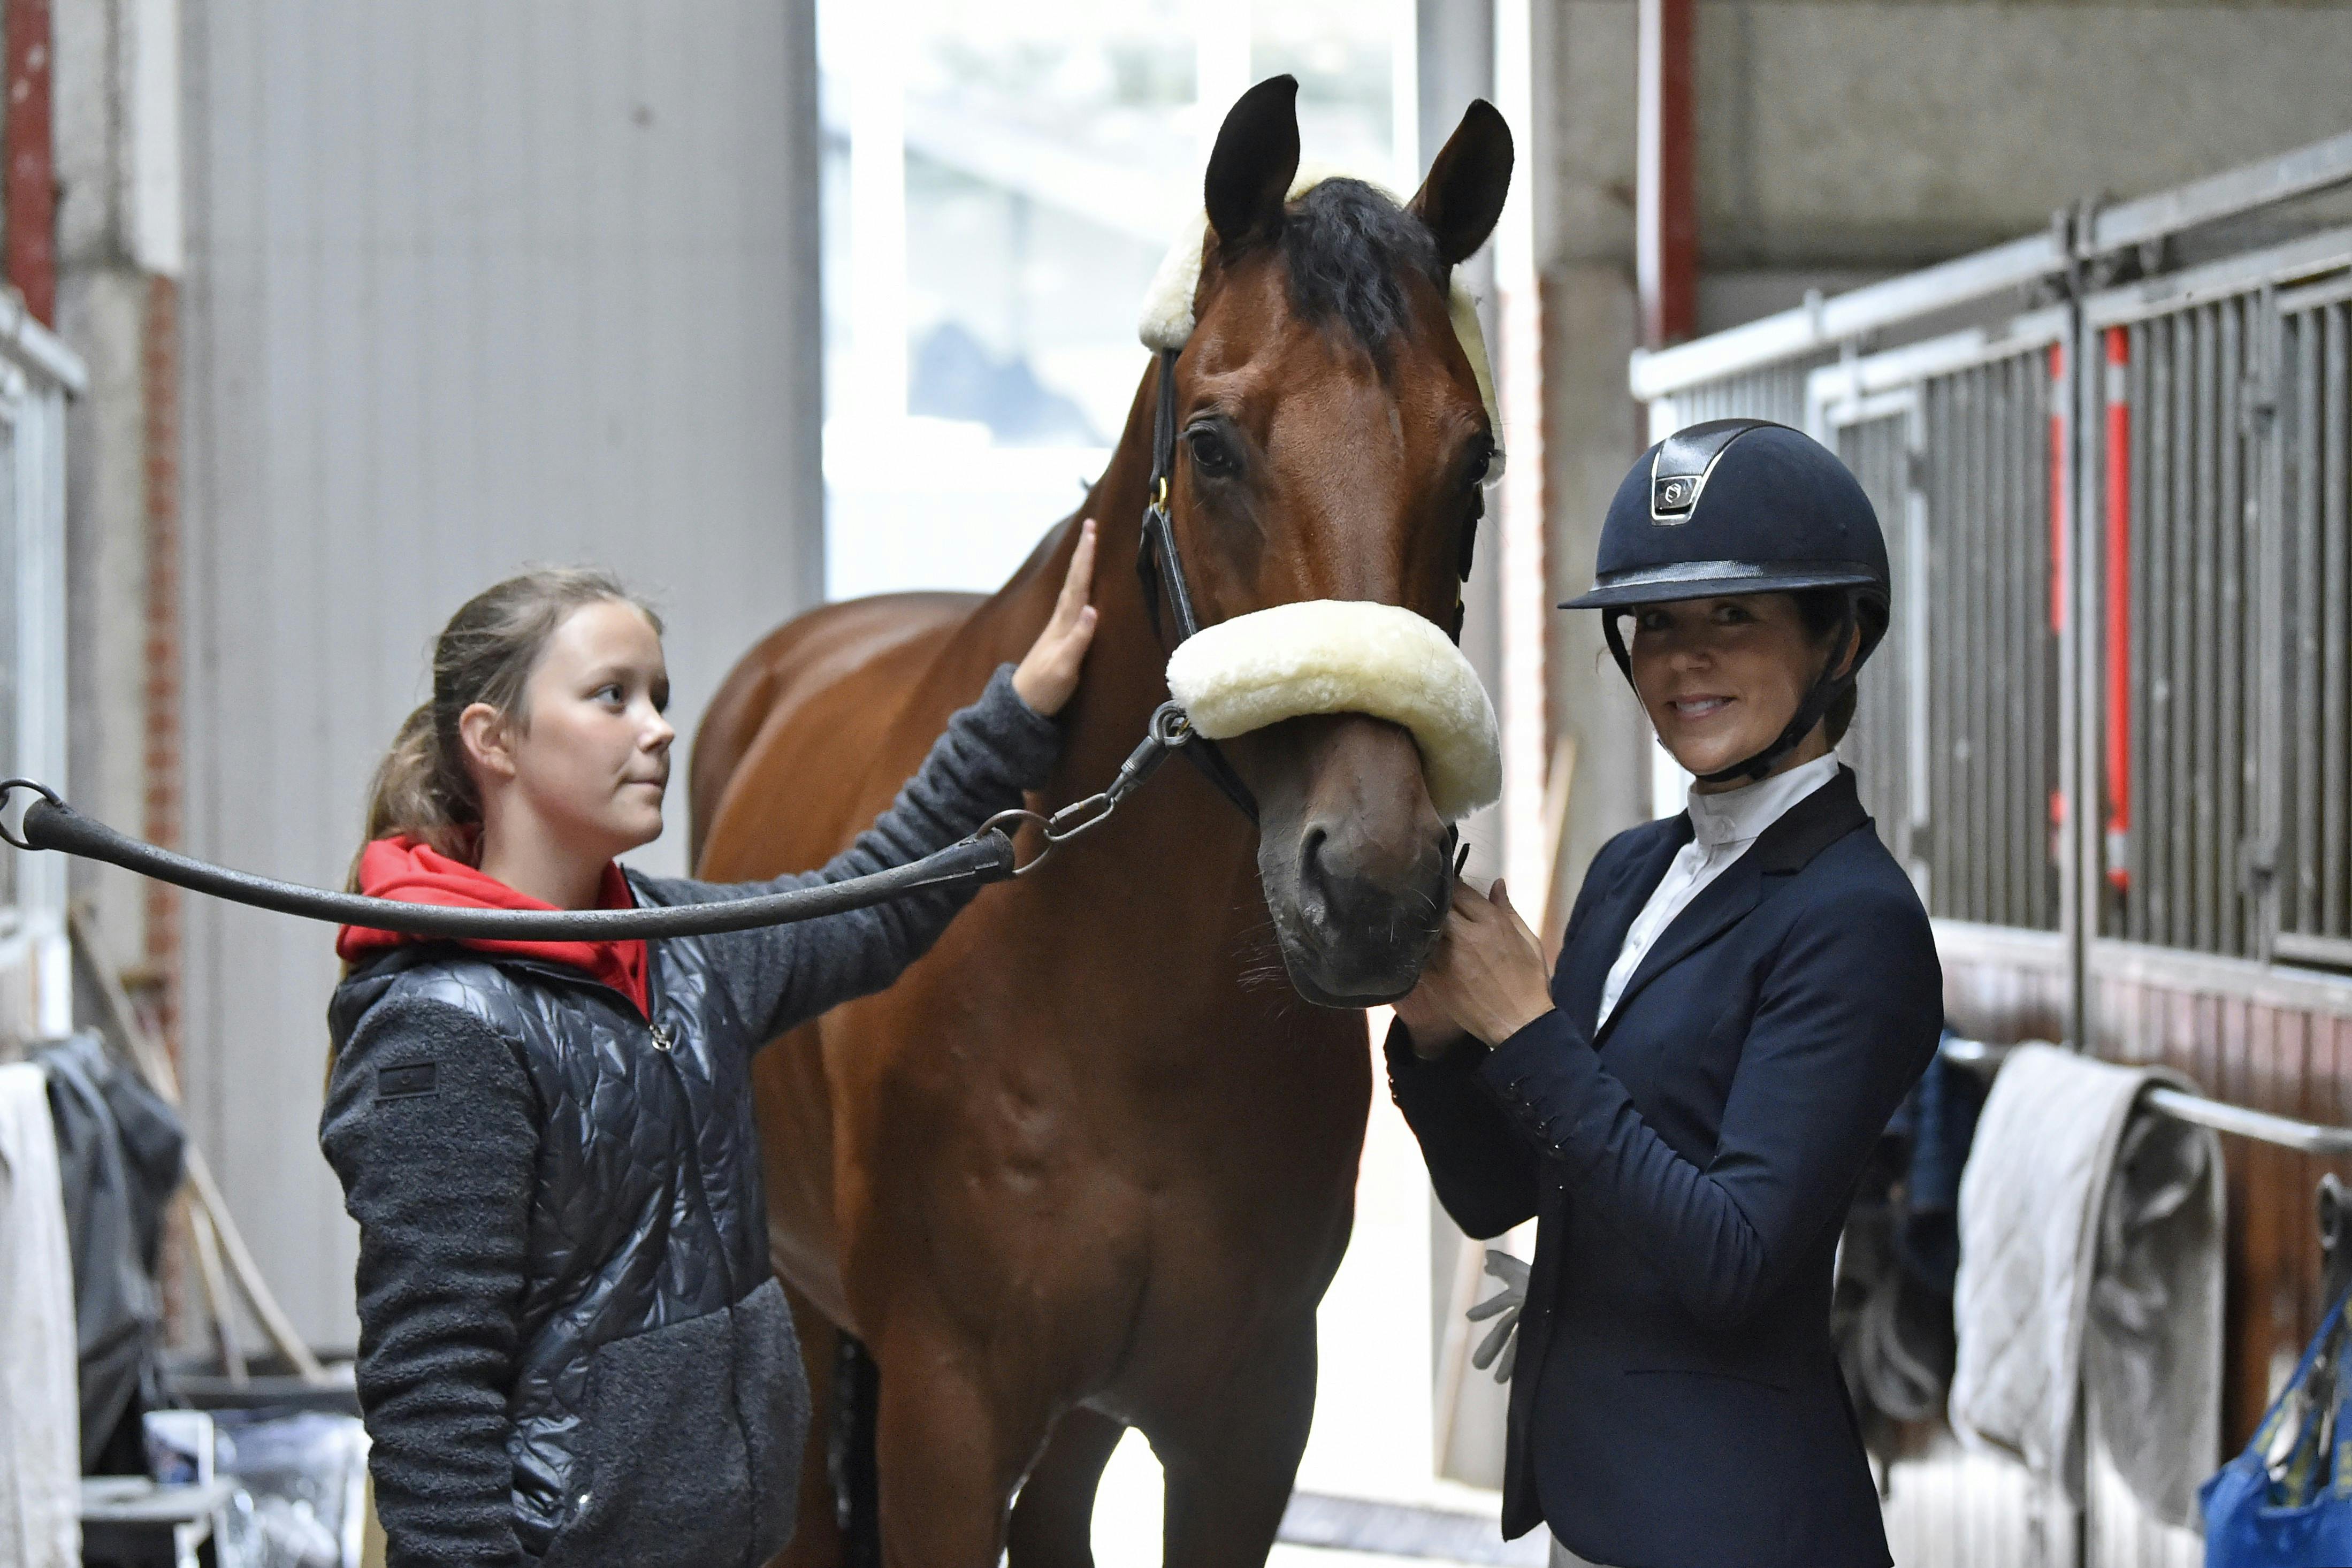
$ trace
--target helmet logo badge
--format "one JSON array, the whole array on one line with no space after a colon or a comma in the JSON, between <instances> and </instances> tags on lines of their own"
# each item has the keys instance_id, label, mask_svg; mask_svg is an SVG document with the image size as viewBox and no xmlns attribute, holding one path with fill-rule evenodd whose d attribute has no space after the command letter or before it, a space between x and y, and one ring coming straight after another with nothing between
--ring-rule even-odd
<instances>
[{"instance_id":1,"label":"helmet logo badge","mask_svg":"<svg viewBox=\"0 0 2352 1568\"><path fill-rule=\"evenodd\" d=\"M1649 520L1664 524L1690 521L1692 507L1698 506L1698 475L1659 475L1651 484L1649 494Z\"/></svg>"},{"instance_id":2,"label":"helmet logo badge","mask_svg":"<svg viewBox=\"0 0 2352 1568\"><path fill-rule=\"evenodd\" d=\"M1655 525L1673 526L1690 522L1695 514L1696 503L1719 461L1735 440L1751 431L1769 426L1769 422L1729 418L1688 427L1657 444L1650 456L1651 497L1649 520Z\"/></svg>"}]
</instances>

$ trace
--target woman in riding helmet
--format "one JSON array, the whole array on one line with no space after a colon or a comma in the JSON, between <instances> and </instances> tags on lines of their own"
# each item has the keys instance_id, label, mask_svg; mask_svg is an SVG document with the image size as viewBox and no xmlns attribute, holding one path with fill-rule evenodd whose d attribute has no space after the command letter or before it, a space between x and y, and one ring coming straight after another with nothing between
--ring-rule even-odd
<instances>
[{"instance_id":1,"label":"woman in riding helmet","mask_svg":"<svg viewBox=\"0 0 2352 1568\"><path fill-rule=\"evenodd\" d=\"M1666 749L1694 776L1685 813L1621 832L1591 863L1552 967L1499 888L1457 891L1444 936L1386 1047L1392 1085L1448 1211L1475 1238L1538 1219L1510 1392L1504 1529L1513 1535L1547 1522L1569 1561L1635 1568L1881 1568L1889 1562L1878 1499L1829 1333L1832 1270L1843 1218L1869 1151L1937 1047L1942 980L1928 921L1913 887L1877 837L1833 748L1854 713L1853 675L1886 631L1889 596L1885 548L1869 499L1836 457L1794 429L1735 419L1687 429L1645 453L1619 490L1603 528L1595 588L1571 604L1602 611L1608 642Z\"/></svg>"},{"instance_id":2,"label":"woman in riding helmet","mask_svg":"<svg viewBox=\"0 0 2352 1568\"><path fill-rule=\"evenodd\" d=\"M320 1138L360 1227L358 1384L389 1568L581 1563L758 1568L792 1536L810 1403L786 1301L772 1271L750 1079L751 1053L797 1022L889 983L932 944L971 893L942 891L795 925L648 942L423 941L346 926L337 947L350 967L330 1010L333 1056ZM536 571L491 587L459 610L436 644L432 698L411 716L378 773L356 890L420 903L524 910L675 905L853 876L915 861L963 837L1044 779L1060 747L1054 716L1071 695L1094 627L1089 523L1049 621L1018 667L1004 666L956 716L888 812L822 871L734 889L624 871L614 858L657 836L673 737L658 622L602 573Z\"/></svg>"}]
</instances>

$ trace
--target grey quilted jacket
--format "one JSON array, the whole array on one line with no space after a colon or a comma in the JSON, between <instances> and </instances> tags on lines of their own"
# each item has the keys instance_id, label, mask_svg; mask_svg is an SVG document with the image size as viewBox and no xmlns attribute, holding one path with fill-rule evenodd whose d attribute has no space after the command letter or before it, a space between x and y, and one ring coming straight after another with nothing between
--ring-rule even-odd
<instances>
[{"instance_id":1,"label":"grey quilted jacket","mask_svg":"<svg viewBox=\"0 0 2352 1568\"><path fill-rule=\"evenodd\" d=\"M759 1565L790 1538L809 1404L791 1320L770 1261L749 1066L758 1045L835 1004L883 988L932 943L969 894L936 894L803 925L651 944L648 1019L620 994L565 966L433 944L397 948L349 975L329 1009L334 1055L320 1137L360 1227L358 1388L373 1444L371 1462L391 1568L451 1563ZM1001 669L978 704L958 714L889 812L823 871L761 886L850 876L912 860L954 841L1041 782L1058 748L1055 727L1023 705ZM705 901L748 891L629 873L641 904Z\"/></svg>"}]
</instances>

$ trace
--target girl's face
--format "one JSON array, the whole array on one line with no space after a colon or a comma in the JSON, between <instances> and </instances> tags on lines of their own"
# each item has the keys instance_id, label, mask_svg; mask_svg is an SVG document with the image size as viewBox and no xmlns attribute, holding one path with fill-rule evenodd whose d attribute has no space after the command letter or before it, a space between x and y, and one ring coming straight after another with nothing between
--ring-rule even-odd
<instances>
[{"instance_id":1,"label":"girl's face","mask_svg":"<svg viewBox=\"0 0 2352 1568\"><path fill-rule=\"evenodd\" d=\"M1809 637L1791 594L1769 592L1647 604L1635 609L1630 651L1633 685L1662 743L1685 770L1702 776L1732 766L1773 744L1822 673L1824 651ZM1789 766L1826 750L1808 739L1783 760Z\"/></svg>"},{"instance_id":2,"label":"girl's face","mask_svg":"<svg viewBox=\"0 0 2352 1568\"><path fill-rule=\"evenodd\" d=\"M526 809L566 844L602 861L658 837L675 729L663 716L670 692L660 639L645 615L633 605L606 601L576 609L551 634L525 685L520 723L500 725L478 762L506 774Z\"/></svg>"}]
</instances>

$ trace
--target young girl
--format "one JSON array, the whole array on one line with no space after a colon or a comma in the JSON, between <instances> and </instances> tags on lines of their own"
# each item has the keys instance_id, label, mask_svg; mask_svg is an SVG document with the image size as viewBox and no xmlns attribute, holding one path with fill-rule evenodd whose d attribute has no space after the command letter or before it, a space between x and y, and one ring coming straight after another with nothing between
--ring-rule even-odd
<instances>
[{"instance_id":1,"label":"young girl","mask_svg":"<svg viewBox=\"0 0 2352 1568\"><path fill-rule=\"evenodd\" d=\"M358 1381L389 1568L455 1563L761 1564L791 1538L809 1402L786 1301L771 1269L749 1075L751 1052L795 1023L888 984L935 940L970 893L940 892L793 926L647 942L431 942L346 926L337 946L350 968L330 1008L333 1058L320 1138L360 1227ZM437 641L432 699L411 716L378 773L354 881L362 893L423 903L517 909L675 905L853 876L916 860L959 839L1045 779L1094 625L1088 524L1052 618L1018 668L1004 667L952 722L890 810L822 872L738 889L623 872L614 857L658 835L672 738L658 620L604 574L541 570L498 584L462 607Z\"/></svg>"}]
</instances>

